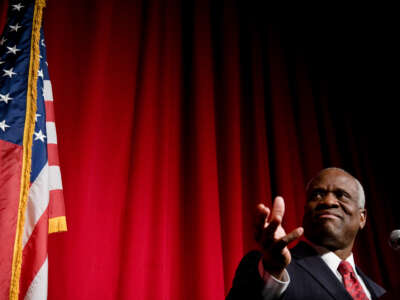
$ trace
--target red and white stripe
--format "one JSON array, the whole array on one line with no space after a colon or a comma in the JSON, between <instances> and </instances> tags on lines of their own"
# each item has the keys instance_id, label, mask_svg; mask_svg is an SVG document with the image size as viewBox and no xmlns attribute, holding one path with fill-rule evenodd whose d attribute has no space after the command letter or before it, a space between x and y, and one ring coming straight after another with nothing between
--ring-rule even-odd
<instances>
[{"instance_id":1,"label":"red and white stripe","mask_svg":"<svg viewBox=\"0 0 400 300\"><path fill-rule=\"evenodd\" d=\"M48 161L36 179L32 184L30 189L26 212L23 239L23 248L19 299L25 299L40 300L47 299L48 273L48 267L47 246L49 215L53 199L50 195L62 194L62 185L61 176L58 159L57 140L54 115L53 98L51 84L50 80L44 80L44 94L46 110L46 123L48 150Z\"/></svg>"}]
</instances>

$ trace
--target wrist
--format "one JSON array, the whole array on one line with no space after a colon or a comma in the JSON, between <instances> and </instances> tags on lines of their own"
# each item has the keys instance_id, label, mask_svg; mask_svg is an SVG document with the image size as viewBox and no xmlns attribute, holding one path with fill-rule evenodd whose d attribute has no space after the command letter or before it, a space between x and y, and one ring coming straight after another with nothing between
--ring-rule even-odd
<instances>
[{"instance_id":1,"label":"wrist","mask_svg":"<svg viewBox=\"0 0 400 300\"><path fill-rule=\"evenodd\" d=\"M281 280L285 277L285 268L281 269L272 269L269 265L265 263L263 259L261 258L258 265L259 274L264 280L265 281L271 276L280 281Z\"/></svg>"},{"instance_id":2,"label":"wrist","mask_svg":"<svg viewBox=\"0 0 400 300\"><path fill-rule=\"evenodd\" d=\"M284 273L284 269L280 270L282 271L271 271L269 272L271 275L272 276L276 279L278 280L282 280Z\"/></svg>"},{"instance_id":3,"label":"wrist","mask_svg":"<svg viewBox=\"0 0 400 300\"><path fill-rule=\"evenodd\" d=\"M271 264L267 263L264 259L261 259L262 264L264 271L268 272L271 275L277 279L280 280L284 277L283 276L285 268L279 267L272 267Z\"/></svg>"}]
</instances>

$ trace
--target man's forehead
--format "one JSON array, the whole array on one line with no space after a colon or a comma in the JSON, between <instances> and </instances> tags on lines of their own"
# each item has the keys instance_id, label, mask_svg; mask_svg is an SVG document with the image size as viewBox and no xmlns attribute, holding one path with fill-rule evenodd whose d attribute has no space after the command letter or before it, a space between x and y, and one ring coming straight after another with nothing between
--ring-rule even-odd
<instances>
[{"instance_id":1,"label":"man's forehead","mask_svg":"<svg viewBox=\"0 0 400 300\"><path fill-rule=\"evenodd\" d=\"M334 169L329 169L321 172L315 177L310 181L309 189L313 189L319 187L334 188L338 188L346 190L357 190L357 185L356 181L353 176L347 173L340 170Z\"/></svg>"}]
</instances>

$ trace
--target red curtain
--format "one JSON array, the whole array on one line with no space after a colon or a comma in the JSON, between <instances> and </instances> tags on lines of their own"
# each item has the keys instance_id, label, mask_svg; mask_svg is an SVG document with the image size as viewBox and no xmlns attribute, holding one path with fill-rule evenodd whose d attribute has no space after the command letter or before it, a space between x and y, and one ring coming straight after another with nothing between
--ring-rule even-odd
<instances>
[{"instance_id":1,"label":"red curtain","mask_svg":"<svg viewBox=\"0 0 400 300\"><path fill-rule=\"evenodd\" d=\"M330 17L303 12L289 13L252 1L181 1L177 0L79 1L58 0L47 2L44 25L50 74L53 85L61 166L69 232L49 236L49 299L223 299L230 287L236 266L244 253L255 247L252 231L253 212L258 202L270 205L274 196L282 195L286 201L285 226L289 230L301 224L304 202L304 187L308 179L322 167L333 166L343 167L361 180L367 192L368 225L359 236L354 255L366 273L390 290L400 286L400 256L387 245L388 233L400 225L396 209L397 183L396 113L385 99L392 97L387 66L390 59L383 37L360 25L360 19L337 22L337 15Z\"/></svg>"}]
</instances>

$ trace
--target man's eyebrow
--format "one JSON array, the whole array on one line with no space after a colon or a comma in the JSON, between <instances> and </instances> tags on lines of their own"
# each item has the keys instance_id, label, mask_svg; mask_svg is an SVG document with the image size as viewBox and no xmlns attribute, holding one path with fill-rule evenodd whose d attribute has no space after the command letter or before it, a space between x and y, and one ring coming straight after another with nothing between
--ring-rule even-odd
<instances>
[{"instance_id":1,"label":"man's eyebrow","mask_svg":"<svg viewBox=\"0 0 400 300\"><path fill-rule=\"evenodd\" d=\"M324 188L320 187L310 187L307 191L307 198L311 198L316 193L321 193L319 192L325 193L328 191Z\"/></svg>"},{"instance_id":2,"label":"man's eyebrow","mask_svg":"<svg viewBox=\"0 0 400 300\"><path fill-rule=\"evenodd\" d=\"M351 193L349 192L345 189L340 187L336 187L332 190L328 189L324 187L314 186L316 187L310 187L310 189L308 191L309 194L312 194L316 192L331 192L335 193L339 192L343 194L347 197L351 197Z\"/></svg>"},{"instance_id":3,"label":"man's eyebrow","mask_svg":"<svg viewBox=\"0 0 400 300\"><path fill-rule=\"evenodd\" d=\"M346 195L349 196L351 196L351 194L346 190L342 188L335 188L334 191L337 192L341 192Z\"/></svg>"}]
</instances>

